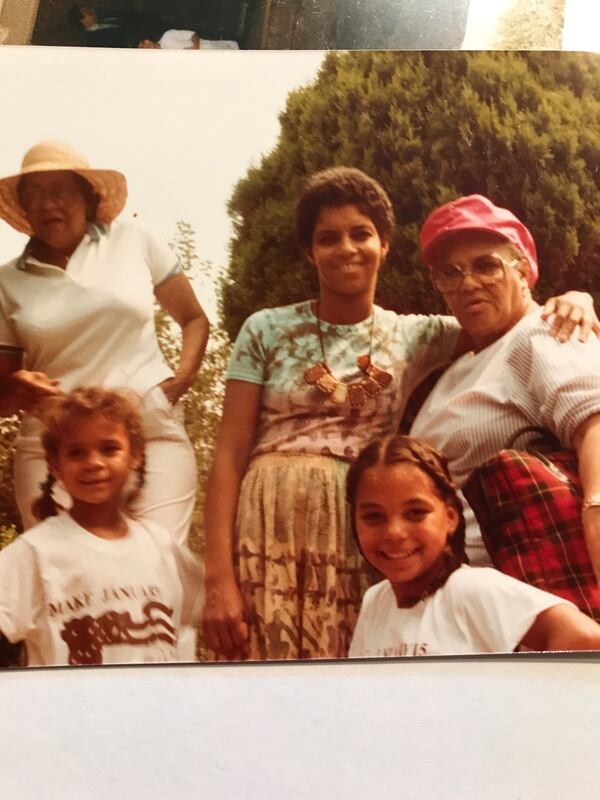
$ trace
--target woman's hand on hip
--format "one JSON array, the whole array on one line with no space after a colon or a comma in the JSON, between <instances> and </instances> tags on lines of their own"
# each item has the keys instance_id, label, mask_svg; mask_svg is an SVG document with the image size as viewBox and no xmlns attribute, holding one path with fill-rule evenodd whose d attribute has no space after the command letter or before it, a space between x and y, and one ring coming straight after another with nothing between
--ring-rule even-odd
<instances>
[{"instance_id":1,"label":"woman's hand on hip","mask_svg":"<svg viewBox=\"0 0 600 800\"><path fill-rule=\"evenodd\" d=\"M171 405L175 405L178 401L188 390L192 382L176 375L166 379L159 384L161 389L167 398Z\"/></svg>"},{"instance_id":2,"label":"woman's hand on hip","mask_svg":"<svg viewBox=\"0 0 600 800\"><path fill-rule=\"evenodd\" d=\"M578 340L585 343L592 332L600 338L600 321L596 314L592 296L585 292L569 291L562 295L550 298L546 301L542 315L543 320L553 316L551 333L558 341L565 342L571 338L578 327Z\"/></svg>"},{"instance_id":3,"label":"woman's hand on hip","mask_svg":"<svg viewBox=\"0 0 600 800\"><path fill-rule=\"evenodd\" d=\"M234 578L220 579L206 579L206 597L203 621L203 633L205 645L219 656L223 656L228 660L247 660L249 653L249 632L247 623L245 619L245 607L239 588Z\"/></svg>"}]
</instances>

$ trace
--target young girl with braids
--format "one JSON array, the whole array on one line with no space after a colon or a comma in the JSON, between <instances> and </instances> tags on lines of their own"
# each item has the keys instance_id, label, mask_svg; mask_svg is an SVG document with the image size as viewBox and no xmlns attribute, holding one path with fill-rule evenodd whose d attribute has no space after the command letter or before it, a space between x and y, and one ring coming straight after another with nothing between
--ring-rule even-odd
<instances>
[{"instance_id":1,"label":"young girl with braids","mask_svg":"<svg viewBox=\"0 0 600 800\"><path fill-rule=\"evenodd\" d=\"M179 630L198 616L203 576L191 553L174 542L172 534L153 521L126 516L144 486L144 441L142 419L127 394L101 388L81 388L56 399L47 415L42 441L50 471L33 510L40 522L0 552L0 632L11 642L25 640L29 665L39 665L162 662L175 660ZM73 502L68 512L57 507L52 495L53 482L60 481Z\"/></svg>"},{"instance_id":2,"label":"young girl with braids","mask_svg":"<svg viewBox=\"0 0 600 800\"><path fill-rule=\"evenodd\" d=\"M465 527L461 503L451 480L445 458L422 440L403 436L394 436L374 441L362 451L350 469L347 480L347 493L358 543L365 559L387 578L366 591L350 648L350 657L408 656L510 652L521 647L538 651L575 650L596 650L600 648L600 626L566 601L486 567L472 568L465 563L464 541Z\"/></svg>"}]
</instances>

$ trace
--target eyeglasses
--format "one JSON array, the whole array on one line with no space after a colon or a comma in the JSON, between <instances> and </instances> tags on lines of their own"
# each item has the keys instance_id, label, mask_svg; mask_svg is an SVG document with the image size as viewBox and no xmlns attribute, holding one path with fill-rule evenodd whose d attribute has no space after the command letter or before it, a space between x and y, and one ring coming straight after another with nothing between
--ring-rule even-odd
<instances>
[{"instance_id":1,"label":"eyeglasses","mask_svg":"<svg viewBox=\"0 0 600 800\"><path fill-rule=\"evenodd\" d=\"M25 187L19 193L19 200L22 208L26 210L39 208L45 201L50 200L54 203L62 206L66 206L72 203L77 197L81 196L81 191L79 187L66 185L53 187L47 189L31 188Z\"/></svg>"},{"instance_id":2,"label":"eyeglasses","mask_svg":"<svg viewBox=\"0 0 600 800\"><path fill-rule=\"evenodd\" d=\"M516 268L521 262L522 258L516 258L510 262L505 260L499 254L494 253L478 256L472 261L470 270L466 270L454 264L446 264L432 268L431 277L434 286L442 292L452 292L457 290L466 276L470 276L481 285L488 285L500 281L504 276L506 268Z\"/></svg>"}]
</instances>

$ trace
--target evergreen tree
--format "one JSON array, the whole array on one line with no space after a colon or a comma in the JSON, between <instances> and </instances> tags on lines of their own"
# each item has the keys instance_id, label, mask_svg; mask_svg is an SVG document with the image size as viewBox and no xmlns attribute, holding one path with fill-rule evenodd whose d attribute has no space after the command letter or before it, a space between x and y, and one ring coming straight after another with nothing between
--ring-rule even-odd
<instances>
[{"instance_id":1,"label":"evergreen tree","mask_svg":"<svg viewBox=\"0 0 600 800\"><path fill-rule=\"evenodd\" d=\"M329 53L314 84L290 93L285 111L280 115L281 131L277 146L238 183L228 207L235 226L230 265L222 296L222 314L228 334L235 336L245 318L256 309L303 300L315 294L314 276L294 243L293 218L295 201L306 175L332 165L355 165L379 180L389 193L399 221L378 292L378 303L401 312L431 312L443 309L418 259L418 231L428 213L440 204L462 194L481 193L512 210L530 227L539 247L542 276L538 287L541 297L570 287L600 292L600 278L594 276L600 245L600 59L593 55L566 53L443 53Z\"/></svg>"}]
</instances>

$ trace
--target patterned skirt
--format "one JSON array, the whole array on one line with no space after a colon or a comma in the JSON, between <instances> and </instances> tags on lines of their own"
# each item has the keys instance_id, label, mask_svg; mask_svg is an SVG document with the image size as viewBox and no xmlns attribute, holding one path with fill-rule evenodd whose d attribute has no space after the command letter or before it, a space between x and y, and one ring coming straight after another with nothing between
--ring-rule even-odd
<instances>
[{"instance_id":1,"label":"patterned skirt","mask_svg":"<svg viewBox=\"0 0 600 800\"><path fill-rule=\"evenodd\" d=\"M345 495L345 480L349 464L331 457L296 454L266 454L253 459L241 487L236 527L235 556L241 590L246 606L250 631L250 660L336 658L346 657L364 592L378 577L362 559L350 527Z\"/></svg>"}]
</instances>

